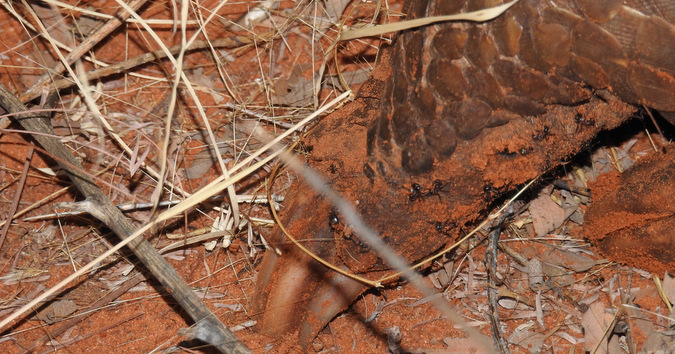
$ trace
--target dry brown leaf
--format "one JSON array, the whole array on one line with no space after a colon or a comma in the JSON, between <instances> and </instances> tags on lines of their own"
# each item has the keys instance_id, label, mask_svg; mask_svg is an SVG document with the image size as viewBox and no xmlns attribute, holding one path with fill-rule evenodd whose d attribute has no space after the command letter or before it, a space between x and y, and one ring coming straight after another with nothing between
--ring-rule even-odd
<instances>
[{"instance_id":1,"label":"dry brown leaf","mask_svg":"<svg viewBox=\"0 0 675 354\"><path fill-rule=\"evenodd\" d=\"M78 306L71 300L67 299L63 299L52 303L44 309L40 311L36 314L34 318L38 320L42 321L48 324L52 324L56 322L60 321L72 314L78 310Z\"/></svg>"},{"instance_id":2,"label":"dry brown leaf","mask_svg":"<svg viewBox=\"0 0 675 354\"><path fill-rule=\"evenodd\" d=\"M533 226L537 237L543 236L559 227L565 221L565 210L555 203L544 190L539 196L530 203L529 210L533 220Z\"/></svg>"},{"instance_id":3,"label":"dry brown leaf","mask_svg":"<svg viewBox=\"0 0 675 354\"><path fill-rule=\"evenodd\" d=\"M613 317L611 314L605 312L605 305L601 302L595 302L589 306L589 309L582 315L582 325L585 331L584 335L585 341L584 349L588 351L593 351L597 346L598 348L596 352L598 354L613 353L619 353L621 350L616 340L613 340L608 343L605 334L607 328L611 325Z\"/></svg>"},{"instance_id":4,"label":"dry brown leaf","mask_svg":"<svg viewBox=\"0 0 675 354\"><path fill-rule=\"evenodd\" d=\"M525 249L521 251L523 255L528 258L533 258L537 257L542 262L572 270L576 272L584 272L602 262L600 261L594 260L581 254L548 245L543 245L549 248L549 251L545 252L538 251L537 249Z\"/></svg>"},{"instance_id":5,"label":"dry brown leaf","mask_svg":"<svg viewBox=\"0 0 675 354\"><path fill-rule=\"evenodd\" d=\"M272 97L272 104L296 107L304 107L312 104L314 99L314 94L313 81L304 77L303 74L306 70L311 70L308 64L304 63L295 65L288 78L282 78L274 82L274 94Z\"/></svg>"},{"instance_id":6,"label":"dry brown leaf","mask_svg":"<svg viewBox=\"0 0 675 354\"><path fill-rule=\"evenodd\" d=\"M640 352L643 353L672 353L675 347L675 336L671 331L667 333L663 332L653 332L644 342Z\"/></svg>"},{"instance_id":7,"label":"dry brown leaf","mask_svg":"<svg viewBox=\"0 0 675 354\"><path fill-rule=\"evenodd\" d=\"M526 328L521 328L519 327L514 330L508 338L508 342L519 346L526 349L532 353L539 353L546 337L542 334L533 332Z\"/></svg>"}]
</instances>

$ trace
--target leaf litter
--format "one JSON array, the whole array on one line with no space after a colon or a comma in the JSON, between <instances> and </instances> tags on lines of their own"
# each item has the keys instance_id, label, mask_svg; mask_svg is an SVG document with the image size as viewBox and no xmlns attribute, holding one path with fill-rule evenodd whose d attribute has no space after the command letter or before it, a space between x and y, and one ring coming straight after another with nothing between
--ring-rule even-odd
<instances>
[{"instance_id":1,"label":"leaf litter","mask_svg":"<svg viewBox=\"0 0 675 354\"><path fill-rule=\"evenodd\" d=\"M602 261L575 232L583 226L583 211L591 200L566 189L548 186L533 200L522 214L515 217L523 223L504 231L498 269L505 282L500 287L500 313L514 351L546 351L570 345L591 350L595 347L630 352L631 342L641 344L640 350L648 352L673 348L673 314L661 300L649 277L636 270ZM317 348L355 348L355 342L381 343L389 352L464 352L474 346L467 340L458 336L427 304L431 299L420 297L405 285L382 291L388 295L366 294L363 302L372 297L375 308L365 312L360 302L352 310L362 314L387 337L379 342L371 333L360 328L361 320L346 322L348 314L340 316L317 340ZM219 301L211 304L225 317L235 317L232 323L241 324L241 332L256 325L245 317L243 304L253 272L247 255L254 258L256 248L262 252L262 240L247 239L228 221L225 226L234 234L227 247L170 252L167 256L196 272L216 274L199 284L201 297ZM490 315L484 303L486 288L486 268L482 261L482 246L479 237L452 258L442 258L429 272L428 282L442 291L441 296L463 310L472 325L486 331ZM270 71L275 78L269 83L262 73L256 85L237 83L238 104L250 108L255 101L257 113L277 117L291 116L290 112L301 112L315 101L313 74L315 63L292 63L298 59L294 54L278 63L280 67ZM189 144L177 143L169 159L185 174L177 173L174 179L178 185L196 183L213 168L214 150L233 162L245 149L242 140L248 139L233 127L237 118L217 112L213 116L220 119L222 140L230 142L215 149L201 140L198 154L188 155ZM65 252L44 251L57 247L44 245L42 254L52 253L42 262L29 262L28 252L18 252L11 266L1 274L5 284L27 286L20 299L2 300L2 314L35 295L58 274L44 275L51 264L70 264ZM633 148L638 142L637 138L617 147L596 149L591 155L591 163L563 177L572 185L582 188L601 173L630 167L636 153ZM217 105L222 103L225 87L213 81L219 76L209 69L199 67L188 72L191 79L207 97L203 100ZM155 151L141 145L143 139L156 135L156 129L147 129L153 132L137 140L125 174L138 177L141 163L157 164ZM82 118L81 133L73 135L91 142L105 139L105 133L80 103L70 108L76 111L74 119ZM132 268L126 261L111 260L109 272L103 270L96 275L103 289L124 282ZM316 25L321 36L332 36L331 29L347 6L344 0L327 5L330 10ZM114 111L110 100L132 100L138 92L127 91L127 80L117 82L117 92L96 93L96 101ZM121 123L115 128L126 132L157 123L142 122L137 112L147 110L153 99L151 94L146 102L120 110L136 122L132 129ZM145 304L148 310L168 311L148 300L146 296L128 296L111 307L119 310L132 309L133 303ZM194 224L220 229L222 219L214 209L205 209L197 222L183 227L192 229ZM289 11L266 9L263 26L273 27L289 18ZM68 239L69 247L86 251L72 254L76 263L83 263L97 249ZM59 319L77 313L78 309L56 300L49 306L65 308L43 318ZM188 118L173 128L187 141L197 141L186 137L200 129ZM611 327L622 305L627 305L623 322L631 329L623 333ZM673 279L667 273L663 278L663 293L673 303ZM149 200L137 185L149 182L135 180L126 189L140 199ZM234 50L226 50L229 59L245 61L255 57ZM64 219L64 233L72 235L80 224ZM196 267L217 259L229 261L212 268ZM260 342L259 349L274 343L267 339L251 339L250 331L245 338ZM138 220L148 220L148 212L136 211L133 216ZM113 159L102 159L99 163L107 168L116 165ZM146 285L136 288L137 292L152 293L152 288ZM235 284L235 290L222 291L222 283ZM119 173L107 176L114 183L122 182ZM260 208L253 206L247 212L264 216ZM159 239L156 246L160 248L172 241ZM265 234L247 223L250 233ZM231 270L230 277L217 276L223 270ZM346 72L367 73L367 69L358 68ZM74 122L56 121L65 128ZM154 343L150 335L138 339ZM439 330L429 330L437 323L443 324ZM82 24L86 27L97 27L96 23ZM284 46L272 48L281 54ZM629 338L636 332L643 338ZM325 89L330 86L323 82L319 87ZM185 164L178 163L181 158L188 160ZM70 333L60 339L69 340ZM157 74L150 69L145 74ZM273 98L268 103L269 91ZM95 238L106 237L95 233Z\"/></svg>"}]
</instances>

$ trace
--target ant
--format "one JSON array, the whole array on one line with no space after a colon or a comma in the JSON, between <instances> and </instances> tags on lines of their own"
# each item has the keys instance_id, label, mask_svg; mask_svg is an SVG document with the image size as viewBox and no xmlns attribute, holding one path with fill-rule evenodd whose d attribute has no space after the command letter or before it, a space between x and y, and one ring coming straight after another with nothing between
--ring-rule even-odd
<instances>
[{"instance_id":1,"label":"ant","mask_svg":"<svg viewBox=\"0 0 675 354\"><path fill-rule=\"evenodd\" d=\"M336 229L336 227L339 223L340 222L337 211L335 209L331 209L330 213L329 211L328 221L331 231L335 231Z\"/></svg>"},{"instance_id":2,"label":"ant","mask_svg":"<svg viewBox=\"0 0 675 354\"><path fill-rule=\"evenodd\" d=\"M443 190L446 184L441 180L438 179L434 180L431 187L424 195L424 196L428 196L435 195L439 197L439 201L441 199L440 194Z\"/></svg>"},{"instance_id":3,"label":"ant","mask_svg":"<svg viewBox=\"0 0 675 354\"><path fill-rule=\"evenodd\" d=\"M334 165L336 164L331 163L329 167L329 172L332 174L336 174L338 172L338 168Z\"/></svg>"},{"instance_id":4,"label":"ant","mask_svg":"<svg viewBox=\"0 0 675 354\"><path fill-rule=\"evenodd\" d=\"M584 127L595 127L596 123L595 119L593 118L587 118L583 116L579 113L577 113L574 118L574 120L577 125L576 133L577 132L582 131Z\"/></svg>"},{"instance_id":5,"label":"ant","mask_svg":"<svg viewBox=\"0 0 675 354\"><path fill-rule=\"evenodd\" d=\"M408 195L409 201L413 202L418 199L422 200L425 193L423 193L422 188L418 183L413 183L412 182L411 187L409 190L410 194Z\"/></svg>"},{"instance_id":6,"label":"ant","mask_svg":"<svg viewBox=\"0 0 675 354\"><path fill-rule=\"evenodd\" d=\"M486 202L492 200L494 196L498 195L499 191L488 184L484 185L483 190L484 194L483 197Z\"/></svg>"},{"instance_id":7,"label":"ant","mask_svg":"<svg viewBox=\"0 0 675 354\"><path fill-rule=\"evenodd\" d=\"M549 139L547 138L552 135L550 126L547 125L543 127L542 131L537 131L533 136L533 140L537 141L541 141Z\"/></svg>"},{"instance_id":8,"label":"ant","mask_svg":"<svg viewBox=\"0 0 675 354\"><path fill-rule=\"evenodd\" d=\"M455 228L456 228L456 224L454 222L446 221L445 222L435 221L436 222L426 221L429 223L433 225L434 225L435 230L439 233L448 236L450 236L451 230Z\"/></svg>"},{"instance_id":9,"label":"ant","mask_svg":"<svg viewBox=\"0 0 675 354\"><path fill-rule=\"evenodd\" d=\"M442 181L438 179L437 179L433 181L431 189L427 192L427 195L436 195L438 196L445 186L445 183Z\"/></svg>"}]
</instances>

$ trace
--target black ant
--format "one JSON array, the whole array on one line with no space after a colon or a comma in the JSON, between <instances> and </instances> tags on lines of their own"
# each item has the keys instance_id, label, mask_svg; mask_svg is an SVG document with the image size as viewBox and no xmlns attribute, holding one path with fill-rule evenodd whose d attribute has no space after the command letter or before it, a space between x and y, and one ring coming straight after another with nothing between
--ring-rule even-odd
<instances>
[{"instance_id":1,"label":"black ant","mask_svg":"<svg viewBox=\"0 0 675 354\"><path fill-rule=\"evenodd\" d=\"M433 222L427 221L431 224L434 225L435 230L439 233L448 236L450 235L452 229L456 228L456 224L453 222L447 221L443 222L437 221Z\"/></svg>"},{"instance_id":2,"label":"black ant","mask_svg":"<svg viewBox=\"0 0 675 354\"><path fill-rule=\"evenodd\" d=\"M434 180L431 187L424 195L424 196L428 196L435 195L439 197L439 201L441 199L440 194L443 190L446 184L441 180L438 179Z\"/></svg>"},{"instance_id":3,"label":"black ant","mask_svg":"<svg viewBox=\"0 0 675 354\"><path fill-rule=\"evenodd\" d=\"M337 168L334 163L333 165L332 162L329 167L329 172L332 174L336 174L338 172L338 168Z\"/></svg>"},{"instance_id":4,"label":"black ant","mask_svg":"<svg viewBox=\"0 0 675 354\"><path fill-rule=\"evenodd\" d=\"M488 184L486 184L483 188L484 195L483 196L485 201L489 201L492 200L493 196L493 194L498 194L498 191Z\"/></svg>"},{"instance_id":5,"label":"black ant","mask_svg":"<svg viewBox=\"0 0 675 354\"><path fill-rule=\"evenodd\" d=\"M418 199L423 199L424 194L422 190L422 187L417 183L412 183L410 188L409 190L410 194L408 195L409 201L413 202Z\"/></svg>"},{"instance_id":6,"label":"black ant","mask_svg":"<svg viewBox=\"0 0 675 354\"><path fill-rule=\"evenodd\" d=\"M547 138L552 135L550 126L546 125L541 131L537 131L533 136L533 140L537 141L541 141L549 139Z\"/></svg>"},{"instance_id":7,"label":"black ant","mask_svg":"<svg viewBox=\"0 0 675 354\"><path fill-rule=\"evenodd\" d=\"M335 231L336 229L336 227L339 223L340 222L337 211L333 209L331 209L330 213L329 211L328 221L331 231Z\"/></svg>"},{"instance_id":8,"label":"black ant","mask_svg":"<svg viewBox=\"0 0 675 354\"><path fill-rule=\"evenodd\" d=\"M445 187L445 183L442 181L438 179L437 179L433 181L431 189L427 192L427 195L439 195L439 194L443 189Z\"/></svg>"},{"instance_id":9,"label":"black ant","mask_svg":"<svg viewBox=\"0 0 675 354\"><path fill-rule=\"evenodd\" d=\"M577 132L582 131L584 127L595 127L596 123L595 119L593 118L587 118L583 116L579 113L577 113L574 118L574 120L577 125L576 133Z\"/></svg>"}]
</instances>

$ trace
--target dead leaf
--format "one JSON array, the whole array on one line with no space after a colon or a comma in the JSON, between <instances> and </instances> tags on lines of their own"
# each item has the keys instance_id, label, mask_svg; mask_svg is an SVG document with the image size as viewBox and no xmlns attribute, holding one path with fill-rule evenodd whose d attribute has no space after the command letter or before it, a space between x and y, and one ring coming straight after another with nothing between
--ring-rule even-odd
<instances>
[{"instance_id":1,"label":"dead leaf","mask_svg":"<svg viewBox=\"0 0 675 354\"><path fill-rule=\"evenodd\" d=\"M565 210L563 209L551 199L548 193L543 191L537 198L530 202L529 209L533 222L533 226L537 237L543 236L561 226L565 219Z\"/></svg>"},{"instance_id":2,"label":"dead leaf","mask_svg":"<svg viewBox=\"0 0 675 354\"><path fill-rule=\"evenodd\" d=\"M597 261L583 255L553 246L547 245L542 246L546 247L550 250L543 252L538 249L533 248L529 249L525 249L521 251L523 255L528 258L532 258L536 257L542 262L572 270L576 272L584 272L603 261Z\"/></svg>"},{"instance_id":3,"label":"dead leaf","mask_svg":"<svg viewBox=\"0 0 675 354\"><path fill-rule=\"evenodd\" d=\"M523 328L519 327L514 330L508 338L509 343L517 345L526 349L532 353L539 353L546 337L543 334L531 332L528 328Z\"/></svg>"},{"instance_id":4,"label":"dead leaf","mask_svg":"<svg viewBox=\"0 0 675 354\"><path fill-rule=\"evenodd\" d=\"M544 283L542 267L541 261L537 259L531 259L528 263L527 270L530 288L534 291L540 290Z\"/></svg>"},{"instance_id":5,"label":"dead leaf","mask_svg":"<svg viewBox=\"0 0 675 354\"><path fill-rule=\"evenodd\" d=\"M63 299L52 303L48 306L42 310L37 313L33 318L44 322L48 324L52 324L60 321L69 316L78 310L78 306L71 300L67 299Z\"/></svg>"},{"instance_id":6,"label":"dead leaf","mask_svg":"<svg viewBox=\"0 0 675 354\"><path fill-rule=\"evenodd\" d=\"M272 98L272 104L297 107L302 107L310 105L314 102L314 98L313 81L302 76L304 69L308 64L299 64L294 66L289 78L281 78L274 83L274 94Z\"/></svg>"},{"instance_id":7,"label":"dead leaf","mask_svg":"<svg viewBox=\"0 0 675 354\"><path fill-rule=\"evenodd\" d=\"M601 302L595 302L589 306L589 310L584 313L582 317L582 325L585 331L584 335L585 341L584 349L588 351L593 351L597 346L598 348L596 352L598 354L613 353L619 353L621 350L616 340L613 340L608 344L605 332L612 323L613 316L605 311L605 305Z\"/></svg>"},{"instance_id":8,"label":"dead leaf","mask_svg":"<svg viewBox=\"0 0 675 354\"><path fill-rule=\"evenodd\" d=\"M675 334L673 331L669 331L669 333L661 332L653 332L644 342L640 352L643 353L671 353L675 347Z\"/></svg>"}]
</instances>

